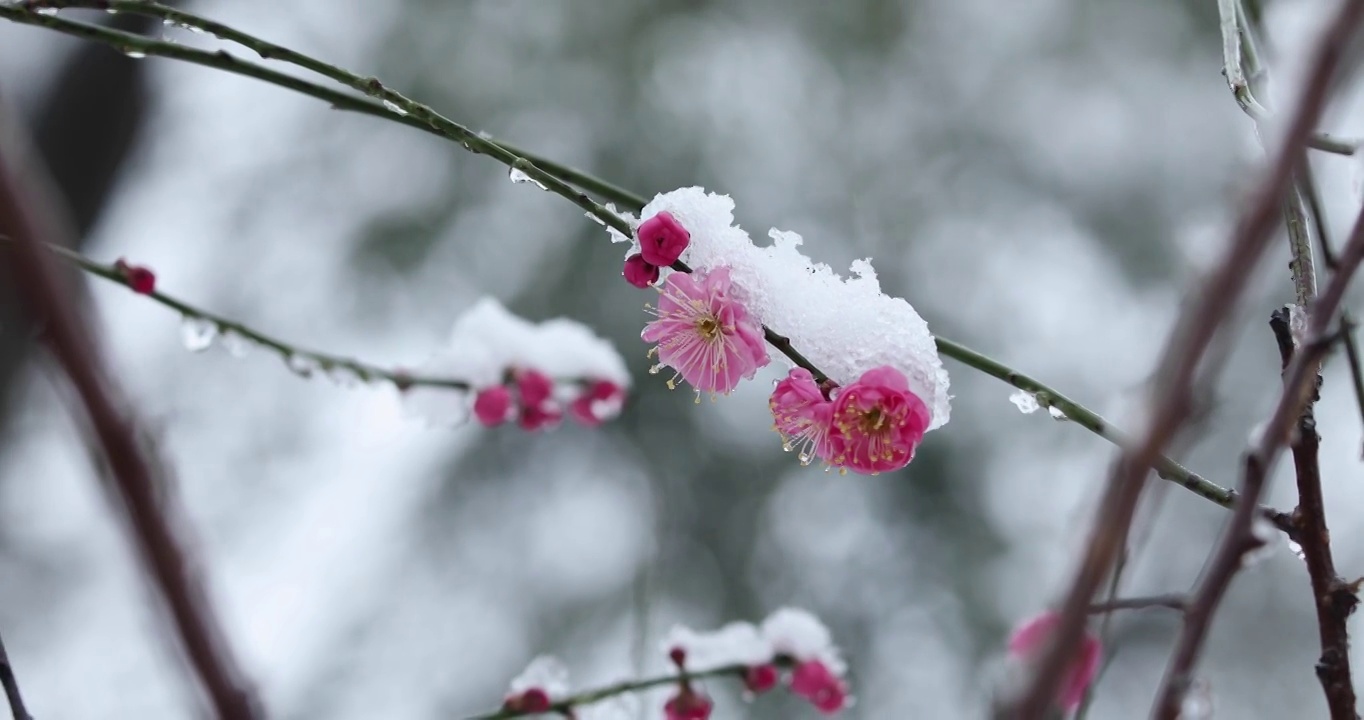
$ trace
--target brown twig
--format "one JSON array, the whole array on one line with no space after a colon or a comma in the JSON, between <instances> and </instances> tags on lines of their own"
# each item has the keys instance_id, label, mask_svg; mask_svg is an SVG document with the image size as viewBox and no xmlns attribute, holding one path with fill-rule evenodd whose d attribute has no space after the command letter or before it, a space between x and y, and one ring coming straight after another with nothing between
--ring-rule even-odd
<instances>
[{"instance_id":1,"label":"brown twig","mask_svg":"<svg viewBox=\"0 0 1364 720\"><path fill-rule=\"evenodd\" d=\"M1003 708L997 715L1020 720L1039 720L1049 709L1082 635L1088 606L1124 544L1152 461L1175 435L1187 416L1196 372L1215 333L1239 297L1268 245L1286 191L1311 132L1323 109L1340 61L1364 12L1364 0L1346 0L1316 43L1306 86L1269 171L1240 221L1224 256L1163 353L1146 431L1122 453L1110 476L1083 559L1062 604L1057 630L1018 701L1010 708ZM1260 488L1254 487L1254 496L1244 492L1236 505L1248 529Z\"/></svg>"},{"instance_id":2,"label":"brown twig","mask_svg":"<svg viewBox=\"0 0 1364 720\"><path fill-rule=\"evenodd\" d=\"M1090 605L1087 611L1090 614L1104 614L1124 610L1137 610L1153 608L1162 608L1179 611L1183 611L1187 603L1187 598L1183 593L1126 598L1119 598Z\"/></svg>"},{"instance_id":3,"label":"brown twig","mask_svg":"<svg viewBox=\"0 0 1364 720\"><path fill-rule=\"evenodd\" d=\"M1357 720L1356 698L1351 677L1347 620L1360 602L1353 588L1337 575L1329 540L1318 458L1319 443L1312 403L1318 399L1315 392L1305 405L1298 421L1296 439L1291 447L1299 496L1298 505L1292 516L1297 531L1296 536L1308 571L1316 607L1322 652L1316 668L1333 720ZM1287 369L1295 352L1288 311L1280 309L1269 322L1279 346L1283 368Z\"/></svg>"},{"instance_id":4,"label":"brown twig","mask_svg":"<svg viewBox=\"0 0 1364 720\"><path fill-rule=\"evenodd\" d=\"M1333 339L1327 331L1351 279L1364 257L1364 212L1361 212L1339 261L1339 269L1322 294L1311 306L1306 340L1296 350L1286 371L1282 393L1274 411L1254 447L1245 457L1241 492L1231 520L1203 578L1191 598L1182 629L1162 683L1152 717L1164 720L1177 718L1181 701L1192 679L1192 673L1211 625L1213 616L1232 580L1242 565L1245 552L1261 544L1252 531L1256 502L1261 494L1269 472L1297 422L1315 394L1315 380L1322 360Z\"/></svg>"},{"instance_id":5,"label":"brown twig","mask_svg":"<svg viewBox=\"0 0 1364 720\"><path fill-rule=\"evenodd\" d=\"M3 687L14 720L32 720L32 716L28 713L19 688L17 678L2 639L0 639L0 683Z\"/></svg>"},{"instance_id":6,"label":"brown twig","mask_svg":"<svg viewBox=\"0 0 1364 720\"><path fill-rule=\"evenodd\" d=\"M0 233L13 238L9 251L20 298L42 330L42 340L69 380L102 450L147 572L152 576L165 601L178 636L219 718L230 720L252 720L261 716L257 702L246 686L216 621L194 562L181 544L166 497L157 491L156 481L162 474L143 454L133 424L116 403L114 386L102 370L97 349L79 307L70 301L41 243L56 241L60 225L48 199L20 180L21 150L15 143L0 143ZM0 135L11 129L0 123Z\"/></svg>"}]
</instances>

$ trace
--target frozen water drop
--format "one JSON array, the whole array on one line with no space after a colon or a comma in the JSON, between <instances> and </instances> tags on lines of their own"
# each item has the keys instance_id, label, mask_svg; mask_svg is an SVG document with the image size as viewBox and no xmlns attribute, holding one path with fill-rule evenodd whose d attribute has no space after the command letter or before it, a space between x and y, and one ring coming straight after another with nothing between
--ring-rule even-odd
<instances>
[{"instance_id":1,"label":"frozen water drop","mask_svg":"<svg viewBox=\"0 0 1364 720\"><path fill-rule=\"evenodd\" d=\"M1213 717L1213 702L1210 683L1205 679L1199 678L1192 683L1181 702L1178 720L1208 720Z\"/></svg>"},{"instance_id":2,"label":"frozen water drop","mask_svg":"<svg viewBox=\"0 0 1364 720\"><path fill-rule=\"evenodd\" d=\"M1070 420L1061 409L1055 406L1049 406L1048 410L1051 416L1054 420L1063 422Z\"/></svg>"},{"instance_id":3,"label":"frozen water drop","mask_svg":"<svg viewBox=\"0 0 1364 720\"><path fill-rule=\"evenodd\" d=\"M1010 396L1010 400L1023 414L1030 414L1035 412L1041 408L1034 395L1023 390L1018 390Z\"/></svg>"},{"instance_id":4,"label":"frozen water drop","mask_svg":"<svg viewBox=\"0 0 1364 720\"><path fill-rule=\"evenodd\" d=\"M359 386L362 381L361 375L351 368L343 366L336 366L327 370L327 377L334 383L343 388L353 388Z\"/></svg>"},{"instance_id":5,"label":"frozen water drop","mask_svg":"<svg viewBox=\"0 0 1364 720\"><path fill-rule=\"evenodd\" d=\"M186 349L192 352L202 352L208 349L213 343L218 334L217 324L207 319L186 316L182 322L181 329L181 335L182 343Z\"/></svg>"},{"instance_id":6,"label":"frozen water drop","mask_svg":"<svg viewBox=\"0 0 1364 720\"><path fill-rule=\"evenodd\" d=\"M242 358L248 355L254 345L253 341L237 332L229 330L225 330L221 332L220 344L233 358Z\"/></svg>"},{"instance_id":7,"label":"frozen water drop","mask_svg":"<svg viewBox=\"0 0 1364 720\"><path fill-rule=\"evenodd\" d=\"M512 167L509 172L509 177L510 181L517 184L524 183L531 183L543 190L547 190L546 186L519 168Z\"/></svg>"},{"instance_id":8,"label":"frozen water drop","mask_svg":"<svg viewBox=\"0 0 1364 720\"><path fill-rule=\"evenodd\" d=\"M34 12L40 15L53 16L57 14L57 8L51 7L39 7L33 8L33 12Z\"/></svg>"},{"instance_id":9,"label":"frozen water drop","mask_svg":"<svg viewBox=\"0 0 1364 720\"><path fill-rule=\"evenodd\" d=\"M1294 555L1300 559L1305 559L1305 554L1302 549L1301 545L1291 540L1287 540L1287 545L1289 549Z\"/></svg>"},{"instance_id":10,"label":"frozen water drop","mask_svg":"<svg viewBox=\"0 0 1364 720\"><path fill-rule=\"evenodd\" d=\"M146 57L146 53L144 51L132 49L125 49L124 53L128 58L135 59L141 59Z\"/></svg>"},{"instance_id":11,"label":"frozen water drop","mask_svg":"<svg viewBox=\"0 0 1364 720\"><path fill-rule=\"evenodd\" d=\"M404 116L408 115L408 112L396 103L386 99L381 101L385 108L396 114Z\"/></svg>"},{"instance_id":12,"label":"frozen water drop","mask_svg":"<svg viewBox=\"0 0 1364 720\"><path fill-rule=\"evenodd\" d=\"M298 354L290 354L286 361L289 369L297 375L304 378L310 378L320 367L320 363L314 358L310 356Z\"/></svg>"}]
</instances>

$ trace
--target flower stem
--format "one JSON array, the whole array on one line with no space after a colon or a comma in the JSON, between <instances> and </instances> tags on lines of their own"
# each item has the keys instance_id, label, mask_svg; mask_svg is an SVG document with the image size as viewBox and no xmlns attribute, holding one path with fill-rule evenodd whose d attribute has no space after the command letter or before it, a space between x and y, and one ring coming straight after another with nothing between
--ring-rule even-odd
<instances>
[{"instance_id":1,"label":"flower stem","mask_svg":"<svg viewBox=\"0 0 1364 720\"><path fill-rule=\"evenodd\" d=\"M622 695L680 683L685 679L689 681L723 677L742 677L747 668L743 665L729 665L701 672L666 675L643 679L625 681L576 694L553 702L548 712L567 716L572 709ZM502 720L533 715L538 713L505 709L472 717L466 720Z\"/></svg>"}]
</instances>

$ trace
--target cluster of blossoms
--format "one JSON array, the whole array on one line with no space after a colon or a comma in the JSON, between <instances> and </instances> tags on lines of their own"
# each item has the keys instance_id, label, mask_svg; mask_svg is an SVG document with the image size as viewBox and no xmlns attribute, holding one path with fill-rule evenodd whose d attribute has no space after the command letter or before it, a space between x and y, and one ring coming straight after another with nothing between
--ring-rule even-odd
<instances>
[{"instance_id":1,"label":"cluster of blossoms","mask_svg":"<svg viewBox=\"0 0 1364 720\"><path fill-rule=\"evenodd\" d=\"M807 700L824 714L833 714L852 704L844 676L846 666L826 627L809 612L789 608L775 611L759 626L743 622L732 623L712 632L699 632L680 626L673 628L663 645L678 672L677 685L662 706L664 720L708 720L714 708L713 701L697 686L697 674L727 674L740 677L750 696L770 691L784 682L791 693ZM535 659L511 684L502 708L510 714L525 715L554 712L579 720L601 717L614 717L618 713L596 711L599 705L584 706L608 697L602 693L586 693L587 699L576 701L570 693L567 670L558 660L544 655Z\"/></svg>"},{"instance_id":2,"label":"cluster of blossoms","mask_svg":"<svg viewBox=\"0 0 1364 720\"><path fill-rule=\"evenodd\" d=\"M925 322L905 300L885 295L868 260L854 262L848 280L800 253L801 238L793 233L771 230L772 245L758 246L733 221L733 201L694 187L658 195L644 208L633 239L612 231L613 240L632 243L622 272L631 285L659 287L660 301L642 335L660 362L651 371L667 366L676 371L668 386L673 387L678 376L700 392L727 394L771 362L767 340L796 348L808 363L791 363L789 375L778 383L769 402L775 425L787 450L799 448L803 464L819 459L826 465L871 474L899 469L909 463L924 433L948 422L949 414L948 380ZM680 261L693 272L677 272L669 269ZM828 376L817 381L811 368L818 368Z\"/></svg>"},{"instance_id":3,"label":"cluster of blossoms","mask_svg":"<svg viewBox=\"0 0 1364 720\"><path fill-rule=\"evenodd\" d=\"M1073 711L1080 705L1088 688L1097 675L1101 660L1102 648L1099 639L1086 631L1076 655L1064 676L1056 698L1056 704L1066 713ZM1008 650L1011 659L1021 665L1033 662L1048 643L1059 621L1059 616L1054 612L1045 612L1026 621L1015 629L1008 642Z\"/></svg>"},{"instance_id":4,"label":"cluster of blossoms","mask_svg":"<svg viewBox=\"0 0 1364 720\"><path fill-rule=\"evenodd\" d=\"M707 720L713 703L687 679L687 673L701 673L728 667L741 667L745 689L755 695L771 690L784 680L790 692L808 701L824 714L833 714L849 706L852 700L844 677L847 667L827 628L810 612L792 608L783 608L771 614L758 626L744 622L730 623L713 632L699 632L680 626L674 628L664 643L673 662L683 673L679 687L665 705L665 720Z\"/></svg>"},{"instance_id":5,"label":"cluster of blossoms","mask_svg":"<svg viewBox=\"0 0 1364 720\"><path fill-rule=\"evenodd\" d=\"M513 421L528 432L556 427L566 415L585 426L595 427L620 414L631 381L622 358L611 344L577 322L561 318L534 324L511 313L494 300L486 298L476 303L455 322L447 346L416 370L416 374L462 379L472 390L468 393L453 392L443 387L412 386L404 392L408 412L444 424L466 423L470 415L488 428Z\"/></svg>"}]
</instances>

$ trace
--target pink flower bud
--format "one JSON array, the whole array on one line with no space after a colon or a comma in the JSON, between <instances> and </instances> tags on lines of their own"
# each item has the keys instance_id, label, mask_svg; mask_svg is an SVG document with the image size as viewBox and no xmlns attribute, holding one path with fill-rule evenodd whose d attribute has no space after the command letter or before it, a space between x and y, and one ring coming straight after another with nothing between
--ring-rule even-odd
<instances>
[{"instance_id":1,"label":"pink flower bud","mask_svg":"<svg viewBox=\"0 0 1364 720\"><path fill-rule=\"evenodd\" d=\"M562 419L562 413L559 404L553 398L554 383L552 379L537 370L521 370L516 373L517 388L521 403L520 425L524 430L532 431L554 426Z\"/></svg>"},{"instance_id":2,"label":"pink flower bud","mask_svg":"<svg viewBox=\"0 0 1364 720\"><path fill-rule=\"evenodd\" d=\"M529 688L522 693L510 696L504 701L504 708L513 712L520 714L547 713L551 709L552 703L546 691L540 688Z\"/></svg>"},{"instance_id":3,"label":"pink flower bud","mask_svg":"<svg viewBox=\"0 0 1364 720\"><path fill-rule=\"evenodd\" d=\"M120 257L114 264L115 269L121 273L127 284L135 293L147 295L155 291L156 275L149 269L143 266L130 264Z\"/></svg>"},{"instance_id":4,"label":"pink flower bud","mask_svg":"<svg viewBox=\"0 0 1364 720\"><path fill-rule=\"evenodd\" d=\"M1059 689L1056 701L1063 710L1070 711L1077 707L1082 700L1086 690L1097 674L1102 653L1101 642L1087 631ZM1008 643L1008 651L1015 659L1029 661L1044 648L1059 621L1059 616L1054 612L1046 612L1030 619L1015 630Z\"/></svg>"},{"instance_id":5,"label":"pink flower bud","mask_svg":"<svg viewBox=\"0 0 1364 720\"><path fill-rule=\"evenodd\" d=\"M499 425L510 419L512 406L512 398L510 390L505 386L499 385L482 390L477 394L474 405L474 414L478 421L485 426L492 427Z\"/></svg>"},{"instance_id":6,"label":"pink flower bud","mask_svg":"<svg viewBox=\"0 0 1364 720\"><path fill-rule=\"evenodd\" d=\"M792 672L790 689L792 693L808 700L821 712L831 714L843 709L847 701L848 691L841 679L827 668L824 663L818 660L810 660L798 664Z\"/></svg>"},{"instance_id":7,"label":"pink flower bud","mask_svg":"<svg viewBox=\"0 0 1364 720\"><path fill-rule=\"evenodd\" d=\"M628 283L638 288L645 288L649 287L658 281L660 274L660 268L647 262L641 254L635 254L625 259L623 274Z\"/></svg>"},{"instance_id":8,"label":"pink flower bud","mask_svg":"<svg viewBox=\"0 0 1364 720\"><path fill-rule=\"evenodd\" d=\"M606 420L614 417L619 414L625 398L625 390L611 381L602 380L591 383L583 393L570 404L569 412L575 420L588 427L596 427Z\"/></svg>"},{"instance_id":9,"label":"pink flower bud","mask_svg":"<svg viewBox=\"0 0 1364 720\"><path fill-rule=\"evenodd\" d=\"M668 700L664 707L666 720L708 720L713 709L713 703L707 696L696 692L688 686L684 685L677 694Z\"/></svg>"},{"instance_id":10,"label":"pink flower bud","mask_svg":"<svg viewBox=\"0 0 1364 720\"><path fill-rule=\"evenodd\" d=\"M768 663L747 668L744 674L744 684L747 690L756 694L765 692L772 689L778 683L779 673L775 665Z\"/></svg>"},{"instance_id":11,"label":"pink flower bud","mask_svg":"<svg viewBox=\"0 0 1364 720\"><path fill-rule=\"evenodd\" d=\"M673 265L689 245L690 233L669 213L665 211L655 215L641 224L636 233L639 240L643 259L650 264L661 267Z\"/></svg>"}]
</instances>

